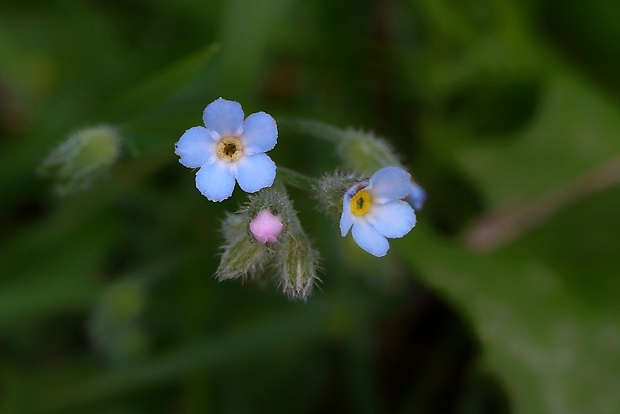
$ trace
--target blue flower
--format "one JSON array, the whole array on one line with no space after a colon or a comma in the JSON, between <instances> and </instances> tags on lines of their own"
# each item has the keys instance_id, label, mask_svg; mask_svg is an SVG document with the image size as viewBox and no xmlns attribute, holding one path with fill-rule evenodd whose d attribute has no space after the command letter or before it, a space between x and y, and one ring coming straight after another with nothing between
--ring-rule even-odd
<instances>
[{"instance_id":1,"label":"blue flower","mask_svg":"<svg viewBox=\"0 0 620 414\"><path fill-rule=\"evenodd\" d=\"M188 129L175 144L175 152L180 158L179 162L189 168L199 168L196 174L196 186L201 193L211 201L221 201L231 197L236 181L244 192L252 193L272 185L276 174L276 165L265 152L273 149L277 141L277 126L275 120L269 115L263 112L253 113L244 120L244 113L240 103L219 98L207 106L202 114L205 127L198 126Z\"/></svg>"},{"instance_id":2,"label":"blue flower","mask_svg":"<svg viewBox=\"0 0 620 414\"><path fill-rule=\"evenodd\" d=\"M413 181L411 181L411 186L410 191L405 200L416 212L422 209L427 197L426 191L419 185Z\"/></svg>"},{"instance_id":3,"label":"blue flower","mask_svg":"<svg viewBox=\"0 0 620 414\"><path fill-rule=\"evenodd\" d=\"M361 182L352 187L345 193L343 201L343 209L340 222L341 235L345 237L351 228L353 238L360 247L372 255L379 257L385 256L389 248L388 238L400 238L407 234L415 225L416 219L414 210L407 202L401 200L409 195L411 188L410 174L397 167L390 166L380 169L367 181Z\"/></svg>"}]
</instances>

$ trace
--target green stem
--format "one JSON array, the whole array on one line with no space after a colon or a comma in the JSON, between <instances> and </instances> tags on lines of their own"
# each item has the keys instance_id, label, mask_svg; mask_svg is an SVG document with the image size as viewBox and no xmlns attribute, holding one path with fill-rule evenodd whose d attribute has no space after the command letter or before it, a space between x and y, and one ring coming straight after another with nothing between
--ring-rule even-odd
<instances>
[{"instance_id":1,"label":"green stem","mask_svg":"<svg viewBox=\"0 0 620 414\"><path fill-rule=\"evenodd\" d=\"M279 126L284 126L300 133L311 136L336 145L340 144L344 138L343 137L343 131L333 126L312 120L296 119L279 119L278 122Z\"/></svg>"},{"instance_id":2,"label":"green stem","mask_svg":"<svg viewBox=\"0 0 620 414\"><path fill-rule=\"evenodd\" d=\"M286 184L299 189L309 191L316 185L316 180L303 174L297 172L293 170L283 167L279 166L277 172L278 170L278 177Z\"/></svg>"}]
</instances>

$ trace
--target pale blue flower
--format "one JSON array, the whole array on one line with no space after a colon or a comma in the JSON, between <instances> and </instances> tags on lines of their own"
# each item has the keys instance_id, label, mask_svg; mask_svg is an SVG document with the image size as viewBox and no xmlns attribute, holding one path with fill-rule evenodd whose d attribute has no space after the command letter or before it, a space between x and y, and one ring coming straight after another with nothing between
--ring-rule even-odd
<instances>
[{"instance_id":1,"label":"pale blue flower","mask_svg":"<svg viewBox=\"0 0 620 414\"><path fill-rule=\"evenodd\" d=\"M404 236L415 226L416 220L415 213L412 207L403 199L409 195L411 188L410 174L397 167L390 166L380 169L367 181L361 182L352 187L344 194L343 207L340 223L341 234L344 238L352 227L352 237L360 247L372 255L379 257L384 256L390 247L387 238L399 238Z\"/></svg>"},{"instance_id":2,"label":"pale blue flower","mask_svg":"<svg viewBox=\"0 0 620 414\"><path fill-rule=\"evenodd\" d=\"M405 200L415 211L419 211L422 209L427 197L426 191L419 185L411 180L411 186L410 191Z\"/></svg>"},{"instance_id":3,"label":"pale blue flower","mask_svg":"<svg viewBox=\"0 0 620 414\"><path fill-rule=\"evenodd\" d=\"M175 152L180 158L179 162L189 168L199 168L196 175L196 185L199 191L211 201L221 201L230 197L237 181L243 191L253 193L273 184L276 173L276 165L266 153L276 145L278 135L276 122L271 116L263 112L253 113L244 120L244 113L240 103L219 98L206 107L203 114L204 127L199 126L188 129L175 144Z\"/></svg>"}]
</instances>

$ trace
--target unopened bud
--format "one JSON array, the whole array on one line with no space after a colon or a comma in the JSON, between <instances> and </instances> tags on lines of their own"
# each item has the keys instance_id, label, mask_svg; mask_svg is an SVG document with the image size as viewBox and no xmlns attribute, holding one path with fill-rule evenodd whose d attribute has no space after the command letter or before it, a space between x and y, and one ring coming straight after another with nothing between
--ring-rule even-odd
<instances>
[{"instance_id":1,"label":"unopened bud","mask_svg":"<svg viewBox=\"0 0 620 414\"><path fill-rule=\"evenodd\" d=\"M268 210L263 210L258 213L256 217L251 220L249 226L251 232L256 241L262 244L276 242L282 232L284 225L280 216L274 214Z\"/></svg>"},{"instance_id":2,"label":"unopened bud","mask_svg":"<svg viewBox=\"0 0 620 414\"><path fill-rule=\"evenodd\" d=\"M91 182L109 171L110 167L115 163L120 154L121 140L116 130L109 126L96 126L79 131L72 135L51 153L41 164L40 171L44 174L53 176L56 180L55 188L60 194L64 195L85 189Z\"/></svg>"},{"instance_id":3,"label":"unopened bud","mask_svg":"<svg viewBox=\"0 0 620 414\"><path fill-rule=\"evenodd\" d=\"M306 300L310 294L315 283L319 281L317 274L318 260L318 254L312 245L305 233L300 233L288 237L280 243L277 260L279 272L279 281L285 294L286 294L292 299L298 300L299 299Z\"/></svg>"},{"instance_id":4,"label":"unopened bud","mask_svg":"<svg viewBox=\"0 0 620 414\"><path fill-rule=\"evenodd\" d=\"M222 224L222 231L226 241L223 250L221 261L216 273L216 277L221 280L248 276L254 279L262 279L265 268L269 266L281 239L287 234L288 224L291 220L296 220L296 214L283 186L276 184L269 188L266 188L250 196L249 202L234 214L229 214Z\"/></svg>"},{"instance_id":5,"label":"unopened bud","mask_svg":"<svg viewBox=\"0 0 620 414\"><path fill-rule=\"evenodd\" d=\"M269 261L269 253L268 246L255 242L248 232L248 224L250 220L249 215L244 211L233 214L229 214L222 224L223 233L226 239L220 263L216 272L216 276L219 280L234 279L249 276L253 277L258 275L262 271Z\"/></svg>"},{"instance_id":6,"label":"unopened bud","mask_svg":"<svg viewBox=\"0 0 620 414\"><path fill-rule=\"evenodd\" d=\"M247 277L259 281L273 280L275 275L278 284L291 299L306 299L317 281L318 254L303 229L284 187L276 182L272 187L264 189L250 196L250 201L235 214L229 214L223 223L222 229L226 242L216 276L219 280Z\"/></svg>"},{"instance_id":7,"label":"unopened bud","mask_svg":"<svg viewBox=\"0 0 620 414\"><path fill-rule=\"evenodd\" d=\"M342 131L343 137L338 148L339 154L347 169L362 174L368 174L387 166L402 166L402 164L391 147L388 142L375 136L374 134L361 131L349 130Z\"/></svg>"}]
</instances>

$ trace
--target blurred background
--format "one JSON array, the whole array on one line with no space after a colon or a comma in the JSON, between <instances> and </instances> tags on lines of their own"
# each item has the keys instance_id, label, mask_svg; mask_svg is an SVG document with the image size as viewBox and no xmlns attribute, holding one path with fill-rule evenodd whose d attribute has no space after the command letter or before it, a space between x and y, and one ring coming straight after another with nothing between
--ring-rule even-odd
<instances>
[{"instance_id":1,"label":"blurred background","mask_svg":"<svg viewBox=\"0 0 620 414\"><path fill-rule=\"evenodd\" d=\"M620 2L609 0L409 0L58 1L0 1L0 413L610 413L620 413L619 239L620 209ZM186 129L201 124L202 109L219 96L240 102L247 114L265 110L279 121L279 144L270 154L278 164L316 177L340 165L331 146L289 126L292 119L313 119L339 127L373 131L391 142L429 196L416 228L405 238L392 241L387 258L375 259L341 236L335 222L317 212L310 193L290 191L303 224L321 252L322 282L305 303L289 301L274 285L214 281L221 246L220 219L246 201L241 190L224 203L211 203L195 189L193 172L179 165L172 146ZM96 179L71 182L71 177L40 173L43 161L74 132L100 124L116 128L121 140L120 156L104 166Z\"/></svg>"}]
</instances>

